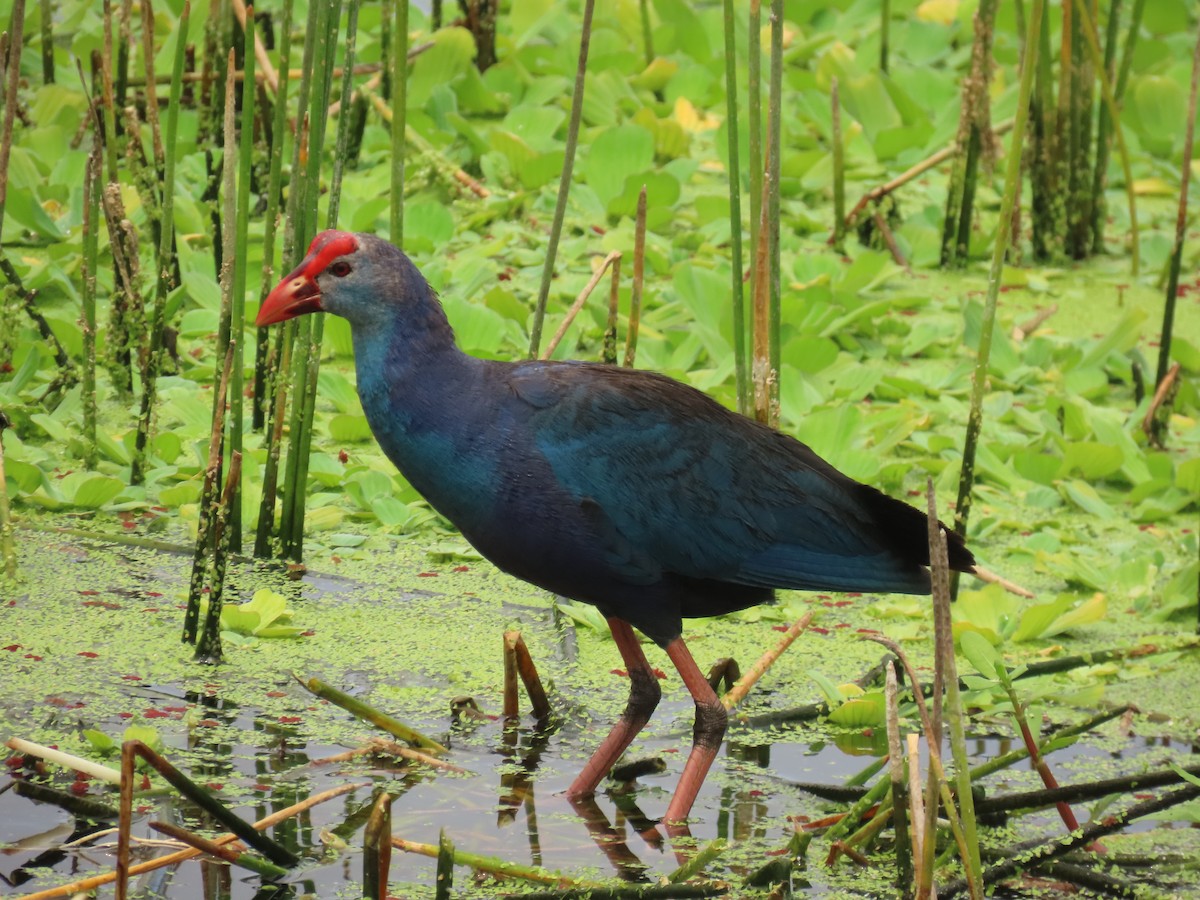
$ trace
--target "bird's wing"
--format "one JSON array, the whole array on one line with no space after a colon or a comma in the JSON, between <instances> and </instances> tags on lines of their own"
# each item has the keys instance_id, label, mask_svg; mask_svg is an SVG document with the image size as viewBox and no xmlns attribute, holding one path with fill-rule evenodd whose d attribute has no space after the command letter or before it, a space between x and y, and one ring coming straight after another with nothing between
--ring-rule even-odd
<instances>
[{"instance_id":1,"label":"bird's wing","mask_svg":"<svg viewBox=\"0 0 1200 900\"><path fill-rule=\"evenodd\" d=\"M651 563L679 575L768 587L861 590L928 590L924 570L882 533L877 499L913 513L906 525L923 523L922 514L838 473L802 443L730 412L703 394L670 379L650 373L586 364L528 363L511 370L510 388L530 409L531 437L566 492L592 508L592 517L602 524L596 536L610 546L609 555L637 568Z\"/></svg>"}]
</instances>

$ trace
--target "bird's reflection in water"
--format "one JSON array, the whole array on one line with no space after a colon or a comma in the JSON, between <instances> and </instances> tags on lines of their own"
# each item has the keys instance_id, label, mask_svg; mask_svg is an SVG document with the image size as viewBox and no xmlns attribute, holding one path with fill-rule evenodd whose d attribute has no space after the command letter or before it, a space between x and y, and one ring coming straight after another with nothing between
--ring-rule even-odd
<instances>
[{"instance_id":1,"label":"bird's reflection in water","mask_svg":"<svg viewBox=\"0 0 1200 900\"><path fill-rule=\"evenodd\" d=\"M583 823L591 839L609 862L618 878L642 884L651 881L650 867L630 847L627 839L631 831L647 849L660 854L669 847L681 867L697 853L697 843L687 823L666 823L648 816L638 805L636 776L640 774L656 774L662 770L661 760L639 760L627 765L631 780L607 790L603 796L614 806L611 821L594 796L565 798ZM512 721L503 730L497 751L505 761L501 775L497 827L512 826L523 808L532 864L544 864L536 812L535 777L555 729L551 723L540 723L536 729L521 729ZM718 806L716 824L717 837L739 842L764 835L769 806L749 781L724 786ZM770 744L726 744L727 756L747 767L765 768L770 766Z\"/></svg>"},{"instance_id":2,"label":"bird's reflection in water","mask_svg":"<svg viewBox=\"0 0 1200 900\"><path fill-rule=\"evenodd\" d=\"M618 807L617 825L612 824L592 796L568 798L568 802L583 821L589 835L608 860L620 878L634 882L649 882L648 867L629 847L625 838L625 823L633 824L636 830L640 824L645 828L638 831L652 848L661 849L662 837L657 831L653 822L643 815L631 798L626 798L628 802L627 811L632 807L633 812L621 812Z\"/></svg>"}]
</instances>

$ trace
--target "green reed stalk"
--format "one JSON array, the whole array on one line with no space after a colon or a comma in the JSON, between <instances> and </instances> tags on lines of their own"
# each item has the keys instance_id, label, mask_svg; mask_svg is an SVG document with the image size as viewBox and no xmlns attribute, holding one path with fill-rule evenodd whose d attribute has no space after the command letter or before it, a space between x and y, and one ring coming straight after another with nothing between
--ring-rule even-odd
<instances>
[{"instance_id":1,"label":"green reed stalk","mask_svg":"<svg viewBox=\"0 0 1200 900\"><path fill-rule=\"evenodd\" d=\"M619 254L613 261L605 331L603 337L601 356L601 362L607 365L615 365L617 360L617 336L619 320L619 297L621 258Z\"/></svg>"},{"instance_id":2,"label":"green reed stalk","mask_svg":"<svg viewBox=\"0 0 1200 900\"><path fill-rule=\"evenodd\" d=\"M1132 66L1132 60L1137 43L1145 7L1147 0L1134 0L1123 46L1121 60L1118 70L1114 91L1114 95L1119 102L1123 98Z\"/></svg>"},{"instance_id":3,"label":"green reed stalk","mask_svg":"<svg viewBox=\"0 0 1200 900\"><path fill-rule=\"evenodd\" d=\"M164 166L165 150L163 145L157 99L157 84L155 75L153 38L155 34L153 12L150 0L142 0L141 5L143 28L143 60L146 82L146 122L150 126L156 179L161 179ZM129 140L140 140L135 133L128 134Z\"/></svg>"},{"instance_id":4,"label":"green reed stalk","mask_svg":"<svg viewBox=\"0 0 1200 900\"><path fill-rule=\"evenodd\" d=\"M1072 47L1068 112L1069 132L1069 154L1067 158L1067 228L1065 236L1065 249L1073 259L1084 259L1089 252L1091 241L1091 168L1092 118L1095 74L1085 46L1091 47L1086 43L1085 33L1090 32L1090 18L1085 3L1075 3L1071 23L1070 39ZM1103 68L1097 52L1097 68Z\"/></svg>"},{"instance_id":5,"label":"green reed stalk","mask_svg":"<svg viewBox=\"0 0 1200 900\"><path fill-rule=\"evenodd\" d=\"M759 237L752 264L751 293L751 320L752 326L751 349L751 371L754 419L766 423L770 415L770 402L768 386L769 360L769 307L768 244L769 224L768 219L769 199L760 197L759 208L760 212ZM764 192L770 191L771 180L769 172L763 176L762 187Z\"/></svg>"},{"instance_id":6,"label":"green reed stalk","mask_svg":"<svg viewBox=\"0 0 1200 900\"><path fill-rule=\"evenodd\" d=\"M1029 103L1038 54L1038 36L1041 30L1045 0L1035 0L1027 23L1026 42L1027 51L1021 66L1021 76L1018 101L1006 169L1005 184L989 277L987 294L971 394L970 408L955 513L955 532L965 536L971 507L976 453L982 424L982 402L986 384L999 290L1010 231L1008 224L1012 217L1020 178L1021 154L1029 111Z\"/></svg>"},{"instance_id":7,"label":"green reed stalk","mask_svg":"<svg viewBox=\"0 0 1200 900\"><path fill-rule=\"evenodd\" d=\"M844 252L845 222L844 153L838 79L834 76L831 80L830 95L831 111L833 183L833 210L834 214L833 247L839 252Z\"/></svg>"},{"instance_id":8,"label":"green reed stalk","mask_svg":"<svg viewBox=\"0 0 1200 900\"><path fill-rule=\"evenodd\" d=\"M783 31L784 0L771 0L771 57L769 95L769 154L767 167L770 178L770 189L768 198L769 298L768 386L769 408L768 424L777 428L780 416L781 306L782 287L781 280L780 215L782 100Z\"/></svg>"},{"instance_id":9,"label":"green reed stalk","mask_svg":"<svg viewBox=\"0 0 1200 900\"><path fill-rule=\"evenodd\" d=\"M259 516L254 551L254 555L259 558L267 558L272 555L272 536L278 484L279 463L282 447L282 433L286 416L288 387L293 343L284 339L282 334L276 346L277 361L274 369L277 384L271 395L274 405L271 430L266 437L267 455L263 470Z\"/></svg>"},{"instance_id":10,"label":"green reed stalk","mask_svg":"<svg viewBox=\"0 0 1200 900\"><path fill-rule=\"evenodd\" d=\"M237 193L235 152L236 140L236 109L234 100L236 61L235 49L230 46L226 58L223 105L220 211L217 221L221 226L219 283L221 294L217 339L217 356L220 369L219 388L213 395L213 430L210 436L209 456L202 493L208 496L202 501L193 566L188 611L185 617L185 640L195 640L193 604L198 615L200 597L217 549L217 521L227 519L226 511L221 509L217 493L224 470L224 450L228 443L225 436L230 403L229 387L233 371L238 368L242 335L233 328L235 249L236 236L233 222L236 216ZM200 641L207 646L204 656L197 654L197 658L208 658L212 653L219 660L221 650L219 636L205 638L210 626L207 618ZM215 639L215 650L210 648Z\"/></svg>"},{"instance_id":11,"label":"green reed stalk","mask_svg":"<svg viewBox=\"0 0 1200 900\"><path fill-rule=\"evenodd\" d=\"M655 55L649 11L649 0L640 0L640 18L643 40L645 59L647 65L651 64L655 58Z\"/></svg>"},{"instance_id":12,"label":"green reed stalk","mask_svg":"<svg viewBox=\"0 0 1200 900\"><path fill-rule=\"evenodd\" d=\"M200 498L196 541L194 546L187 601L181 640L186 643L196 643L200 606L208 568L208 562L214 546L215 511L222 463L222 449L226 415L226 401L236 342L230 341L226 348L223 364L215 392L208 450ZM223 299L223 315L227 305Z\"/></svg>"},{"instance_id":13,"label":"green reed stalk","mask_svg":"<svg viewBox=\"0 0 1200 900\"><path fill-rule=\"evenodd\" d=\"M222 139L224 149L221 164L220 211L219 220L223 226L221 230L221 262L219 273L221 300L217 337L218 360L224 359L228 348L241 340L241 335L233 327L234 285L233 278L236 234L232 224L236 216L236 162L234 154L236 143L236 107L234 102L236 59L234 47L227 52ZM225 398L214 397L214 410L218 403L226 403ZM234 367L236 371L238 361L234 359Z\"/></svg>"},{"instance_id":14,"label":"green reed stalk","mask_svg":"<svg viewBox=\"0 0 1200 900\"><path fill-rule=\"evenodd\" d=\"M724 46L725 56L728 163L727 177L730 202L731 252L731 286L737 410L744 415L749 410L749 385L746 338L743 260L742 255L741 171L739 159L738 94L736 55L736 31L733 0L724 0Z\"/></svg>"},{"instance_id":15,"label":"green reed stalk","mask_svg":"<svg viewBox=\"0 0 1200 900\"><path fill-rule=\"evenodd\" d=\"M1156 386L1163 384L1169 367L1173 327L1185 236L1187 226L1190 173L1197 113L1197 96L1200 85L1200 35L1198 35L1194 53L1183 150L1179 202L1173 251L1171 256L1160 341L1160 346L1156 376Z\"/></svg>"},{"instance_id":16,"label":"green reed stalk","mask_svg":"<svg viewBox=\"0 0 1200 900\"><path fill-rule=\"evenodd\" d=\"M997 0L983 0L973 20L975 25L970 74L963 82L959 125L956 137L956 150L948 187L940 262L943 267L965 263L968 253L979 159L983 151L984 131L990 128L988 89L992 64L992 50Z\"/></svg>"},{"instance_id":17,"label":"green reed stalk","mask_svg":"<svg viewBox=\"0 0 1200 900\"><path fill-rule=\"evenodd\" d=\"M595 0L585 0L578 61L572 98L571 110L565 147L565 155L554 214L549 235L539 291L531 327L529 355L530 360L538 358L547 303L556 260L557 250L568 199L575 160L585 87L586 70Z\"/></svg>"},{"instance_id":18,"label":"green reed stalk","mask_svg":"<svg viewBox=\"0 0 1200 900\"><path fill-rule=\"evenodd\" d=\"M748 34L748 146L750 178L749 182L750 202L750 259L756 260L760 237L762 187L764 160L762 146L761 103L761 0L750 0Z\"/></svg>"},{"instance_id":19,"label":"green reed stalk","mask_svg":"<svg viewBox=\"0 0 1200 900\"><path fill-rule=\"evenodd\" d=\"M143 758L173 787L215 821L232 832L246 844L280 866L293 867L299 863L299 857L265 833L257 830L229 810L211 791L186 776L162 756L139 740L127 740L122 745L122 776L120 802L121 815L125 821L129 821L133 797L133 763L135 755ZM123 828L121 838L129 839Z\"/></svg>"},{"instance_id":20,"label":"green reed stalk","mask_svg":"<svg viewBox=\"0 0 1200 900\"><path fill-rule=\"evenodd\" d=\"M7 63L7 70L4 74L5 82L5 97L3 125L0 134L0 232L2 230L8 187L8 177L13 131L17 109L24 17L24 0L14 0L10 30L3 36L8 39L5 49L7 55L3 58Z\"/></svg>"},{"instance_id":21,"label":"green reed stalk","mask_svg":"<svg viewBox=\"0 0 1200 900\"><path fill-rule=\"evenodd\" d=\"M1058 243L1057 225L1061 208L1056 189L1057 173L1055 162L1056 145L1055 132L1056 124L1051 65L1050 24L1048 18L1043 21L1041 31L1037 37L1038 47L1035 87L1032 108L1030 114L1033 120L1030 151L1031 213L1031 242L1034 258L1041 261L1050 260Z\"/></svg>"},{"instance_id":22,"label":"green reed stalk","mask_svg":"<svg viewBox=\"0 0 1200 900\"><path fill-rule=\"evenodd\" d=\"M118 163L116 133L117 117L113 81L112 14L110 0L104 0L102 8L104 33L101 70L102 76L102 99L105 112L104 116L105 146L108 180L115 183L118 179ZM17 0L22 8L25 0Z\"/></svg>"},{"instance_id":23,"label":"green reed stalk","mask_svg":"<svg viewBox=\"0 0 1200 900\"><path fill-rule=\"evenodd\" d=\"M357 28L360 0L349 0L345 53L343 61L343 77L340 96L338 128L333 160L334 164L329 196L326 227L332 229L337 228L340 209L340 195L350 140L351 128L351 99L353 91L353 71L356 55Z\"/></svg>"},{"instance_id":24,"label":"green reed stalk","mask_svg":"<svg viewBox=\"0 0 1200 900\"><path fill-rule=\"evenodd\" d=\"M310 230L303 219L308 207L305 198L309 181L300 175L308 153L320 151L311 139L312 122L309 113L318 32L323 18L324 3L311 2L308 10L297 105L298 113L298 131L293 150L292 166L293 182L288 197L283 247L284 270L289 270L299 262L303 255L304 240ZM290 371L280 371L280 378L290 380L295 389L289 416L289 450L284 467L283 480L285 487L281 507L279 533L282 555L290 555L294 545L292 534L297 496L303 492L296 479L299 461L295 451L303 401L302 386L305 382L301 375L307 368L307 355L313 315L287 321L282 339L291 357ZM280 435L283 427L277 426Z\"/></svg>"},{"instance_id":25,"label":"green reed stalk","mask_svg":"<svg viewBox=\"0 0 1200 900\"><path fill-rule=\"evenodd\" d=\"M53 45L52 10L50 0L40 0L41 38L41 49L43 76L43 83L47 85L53 84L55 79Z\"/></svg>"},{"instance_id":26,"label":"green reed stalk","mask_svg":"<svg viewBox=\"0 0 1200 900\"><path fill-rule=\"evenodd\" d=\"M297 562L302 560L307 476L311 446L323 332L324 316L316 316L307 331L308 344L297 357L297 375L293 395L293 429L289 446L289 466L295 461L292 489L291 522L283 552ZM305 176L305 235L315 229L320 188L320 174L333 70L336 59L335 48L341 9L340 0L331 0L325 6L318 24L317 39L314 50L314 72L318 78L310 93L309 121L311 126L309 151Z\"/></svg>"},{"instance_id":27,"label":"green reed stalk","mask_svg":"<svg viewBox=\"0 0 1200 900\"><path fill-rule=\"evenodd\" d=\"M161 369L165 323L166 299L171 286L173 264L172 253L174 233L173 216L175 158L182 79L190 17L190 0L185 0L178 24L177 42L169 96L169 102L164 146L169 149L165 159L162 193L160 239L156 257L157 283L150 327L149 353L143 389L141 410L131 465L131 484L141 484L145 478L146 452L156 399L158 373Z\"/></svg>"},{"instance_id":28,"label":"green reed stalk","mask_svg":"<svg viewBox=\"0 0 1200 900\"><path fill-rule=\"evenodd\" d=\"M880 15L880 72L887 74L889 65L890 22L891 14L891 0L882 0Z\"/></svg>"},{"instance_id":29,"label":"green reed stalk","mask_svg":"<svg viewBox=\"0 0 1200 900\"><path fill-rule=\"evenodd\" d=\"M408 49L409 33L409 0L393 0L395 5L390 59L392 78L391 102L393 114L391 124L391 188L390 233L392 242L398 246L403 244L404 199L406 142Z\"/></svg>"},{"instance_id":30,"label":"green reed stalk","mask_svg":"<svg viewBox=\"0 0 1200 900\"><path fill-rule=\"evenodd\" d=\"M633 267L633 279L630 310L626 338L626 345L623 363L624 367L633 367L635 362L640 320L644 280L645 244L647 206L647 190L644 184L639 193L636 211L635 226L635 241Z\"/></svg>"},{"instance_id":31,"label":"green reed stalk","mask_svg":"<svg viewBox=\"0 0 1200 900\"><path fill-rule=\"evenodd\" d=\"M241 116L241 131L239 135L235 223L236 233L232 263L232 333L236 336L237 348L231 383L230 412L230 453L241 453L243 449L244 410L244 368L245 304L247 273L247 256L254 131L256 112L256 93L253 6L248 6L243 34L243 70ZM234 483L228 525L228 542L232 552L242 553L242 489L239 481ZM226 143L225 154L232 155L233 145Z\"/></svg>"},{"instance_id":32,"label":"green reed stalk","mask_svg":"<svg viewBox=\"0 0 1200 900\"><path fill-rule=\"evenodd\" d=\"M209 583L208 603L203 627L198 638L194 655L195 660L212 664L221 663L223 654L221 638L220 621L223 605L228 556L231 551L228 530L228 521L236 495L236 486L240 480L242 465L242 453L234 451L231 455L224 488L217 509L212 537L211 577Z\"/></svg>"},{"instance_id":33,"label":"green reed stalk","mask_svg":"<svg viewBox=\"0 0 1200 900\"><path fill-rule=\"evenodd\" d=\"M1097 126L1096 151L1091 190L1092 205L1091 224L1091 253L1095 255L1104 252L1104 233L1107 205L1105 194L1106 179L1111 147L1111 132L1113 121L1109 106L1105 103L1100 106ZM1121 0L1110 0L1105 38L1103 74L1112 85L1116 75L1116 58Z\"/></svg>"},{"instance_id":34,"label":"green reed stalk","mask_svg":"<svg viewBox=\"0 0 1200 900\"><path fill-rule=\"evenodd\" d=\"M439 834L437 862L435 881L435 900L451 900L452 896L454 859L455 849L453 842L442 827Z\"/></svg>"},{"instance_id":35,"label":"green reed stalk","mask_svg":"<svg viewBox=\"0 0 1200 900\"><path fill-rule=\"evenodd\" d=\"M278 84L273 111L270 148L266 214L264 221L262 283L260 291L260 304L267 296L275 280L275 250L281 194L283 150L287 135L287 93L290 69L291 24L293 8L292 0L284 2L280 24ZM252 405L252 425L257 430L264 428L270 398L273 394L273 386L278 377L278 352L273 361L268 362L269 329L257 329L256 336L255 369L256 375ZM271 521L269 516L266 522L259 521L256 542L265 528L269 532ZM279 338L282 339L284 329L278 329Z\"/></svg>"},{"instance_id":36,"label":"green reed stalk","mask_svg":"<svg viewBox=\"0 0 1200 900\"><path fill-rule=\"evenodd\" d=\"M84 355L82 381L84 447L84 465L90 469L95 468L97 457L96 340L96 281L100 220L100 146L94 139L86 163L84 182L84 203L82 227L82 323Z\"/></svg>"},{"instance_id":37,"label":"green reed stalk","mask_svg":"<svg viewBox=\"0 0 1200 900\"><path fill-rule=\"evenodd\" d=\"M983 900L982 868L970 774L970 763L965 734L966 715L962 703L957 672L951 616L951 594L947 539L939 523L932 479L927 485L928 525L935 635L935 664L940 671L946 699L946 719L948 723L952 756L954 763L960 826L966 852L961 855L972 900ZM1003 224L1008 220L1002 217L996 240L1006 242L1007 229ZM1018 117L1027 108L1028 96L1026 92L1024 105L1018 109ZM1014 192L1010 183L1006 188L1006 198ZM931 846L934 842L931 831L926 837ZM1010 155L1019 161L1019 151ZM1036 7L1044 0L1035 0ZM997 255L1003 260L1003 250ZM1035 9L1034 17L1042 12ZM954 802L946 801L951 808Z\"/></svg>"},{"instance_id":38,"label":"green reed stalk","mask_svg":"<svg viewBox=\"0 0 1200 900\"><path fill-rule=\"evenodd\" d=\"M125 108L129 78L129 58L132 45L133 11L132 0L121 0L121 18L118 35L119 41L117 48L116 71L114 75L114 98L117 108Z\"/></svg>"},{"instance_id":39,"label":"green reed stalk","mask_svg":"<svg viewBox=\"0 0 1200 900\"><path fill-rule=\"evenodd\" d=\"M17 561L14 538L14 531L4 469L3 430L11 424L4 413L0 410L0 561L4 575L11 580L15 580L18 575Z\"/></svg>"},{"instance_id":40,"label":"green reed stalk","mask_svg":"<svg viewBox=\"0 0 1200 900\"><path fill-rule=\"evenodd\" d=\"M1140 238L1136 207L1136 197L1131 162L1120 121L1116 95L1110 83L1103 63L1095 29L1083 0L1076 0L1077 17L1084 40L1100 82L1104 103L1113 121L1113 134L1115 138L1125 177L1127 200L1129 206L1131 251L1131 273L1136 279L1140 268Z\"/></svg>"}]
</instances>

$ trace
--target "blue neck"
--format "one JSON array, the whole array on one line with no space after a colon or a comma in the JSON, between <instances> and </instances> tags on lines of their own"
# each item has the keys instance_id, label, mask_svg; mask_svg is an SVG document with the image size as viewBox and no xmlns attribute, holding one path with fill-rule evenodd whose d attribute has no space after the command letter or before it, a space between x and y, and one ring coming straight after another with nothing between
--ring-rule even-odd
<instances>
[{"instance_id":1,"label":"blue neck","mask_svg":"<svg viewBox=\"0 0 1200 900\"><path fill-rule=\"evenodd\" d=\"M487 363L463 353L455 345L449 326L434 320L420 322L398 316L381 328L355 328L353 332L359 395L372 430L386 454L406 478L439 512L465 531L487 516L500 479L496 475L497 458L495 450L482 440L495 406L488 394Z\"/></svg>"}]
</instances>

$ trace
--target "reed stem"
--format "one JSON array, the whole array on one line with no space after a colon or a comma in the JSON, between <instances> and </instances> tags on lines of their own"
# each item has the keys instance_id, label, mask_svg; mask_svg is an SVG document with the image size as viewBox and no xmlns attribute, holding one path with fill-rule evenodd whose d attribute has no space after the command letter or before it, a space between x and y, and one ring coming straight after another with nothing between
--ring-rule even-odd
<instances>
[{"instance_id":1,"label":"reed stem","mask_svg":"<svg viewBox=\"0 0 1200 900\"><path fill-rule=\"evenodd\" d=\"M538 358L545 315L570 188L578 141L585 87L586 70L595 0L585 0L580 36L580 48L572 98L570 117L564 152L564 160L555 207L530 334L529 359Z\"/></svg>"},{"instance_id":2,"label":"reed stem","mask_svg":"<svg viewBox=\"0 0 1200 900\"><path fill-rule=\"evenodd\" d=\"M770 186L768 196L769 298L768 374L767 379L768 401L768 424L778 428L780 413L781 319L782 280L781 275L781 229L782 87L784 0L771 0L771 57L769 91L768 153L767 172Z\"/></svg>"},{"instance_id":3,"label":"reed stem","mask_svg":"<svg viewBox=\"0 0 1200 900\"><path fill-rule=\"evenodd\" d=\"M451 900L453 884L453 873L455 848L453 842L442 827L439 834L435 891L435 900Z\"/></svg>"},{"instance_id":4,"label":"reed stem","mask_svg":"<svg viewBox=\"0 0 1200 900\"><path fill-rule=\"evenodd\" d=\"M644 184L639 193L636 211L635 226L635 239L633 269L633 279L630 310L626 338L626 345L623 364L626 367L633 367L635 362L640 320L644 281L645 245L647 202L647 189Z\"/></svg>"},{"instance_id":5,"label":"reed stem","mask_svg":"<svg viewBox=\"0 0 1200 900\"><path fill-rule=\"evenodd\" d=\"M748 147L750 180L749 184L750 200L750 256L752 261L757 259L761 225L762 182L765 164L762 146L761 105L761 0L750 0L748 32Z\"/></svg>"},{"instance_id":6,"label":"reed stem","mask_svg":"<svg viewBox=\"0 0 1200 900\"><path fill-rule=\"evenodd\" d=\"M3 431L11 424L5 414L0 409L0 562L4 575L10 580L15 580L18 574L13 525L4 468Z\"/></svg>"},{"instance_id":7,"label":"reed stem","mask_svg":"<svg viewBox=\"0 0 1200 900\"><path fill-rule=\"evenodd\" d=\"M4 73L5 83L5 95L3 129L0 135L0 234L2 229L8 189L8 176L13 130L17 112L18 92L20 81L20 60L23 44L23 35L25 0L14 0L10 28L6 34L7 44L3 47L4 55L0 56L0 61L7 62L7 69Z\"/></svg>"},{"instance_id":8,"label":"reed stem","mask_svg":"<svg viewBox=\"0 0 1200 900\"><path fill-rule=\"evenodd\" d=\"M640 20L643 38L644 54L647 67L655 60L655 55L649 11L649 0L639 0L640 12Z\"/></svg>"},{"instance_id":9,"label":"reed stem","mask_svg":"<svg viewBox=\"0 0 1200 900\"><path fill-rule=\"evenodd\" d=\"M249 6L243 30L243 67L246 77L242 82L241 111L241 128L239 137L235 215L235 247L239 250L232 261L232 284L231 331L237 342L231 382L229 406L230 424L229 448L231 455L243 451L245 354L243 348L246 324L245 307L247 268L245 253L248 243L252 165L256 113L255 42L253 7ZM228 522L228 541L231 553L242 553L242 492L240 481L234 483ZM230 143L225 146L226 156L232 156L234 146ZM227 75L231 82L237 83L231 70Z\"/></svg>"},{"instance_id":10,"label":"reed stem","mask_svg":"<svg viewBox=\"0 0 1200 900\"><path fill-rule=\"evenodd\" d=\"M880 12L880 71L885 74L889 71L889 65L890 24L891 12L891 0L882 0Z\"/></svg>"},{"instance_id":11,"label":"reed stem","mask_svg":"<svg viewBox=\"0 0 1200 900\"><path fill-rule=\"evenodd\" d=\"M1076 0L1076 13L1084 44L1092 58L1093 67L1100 82L1104 106L1113 122L1113 132L1124 172L1130 220L1131 264L1131 274L1136 278L1140 269L1140 237L1136 206L1136 194L1131 162L1120 121L1116 95L1111 85L1101 54L1095 29L1084 0ZM1079 241L1086 245L1087 237L1086 233Z\"/></svg>"},{"instance_id":12,"label":"reed stem","mask_svg":"<svg viewBox=\"0 0 1200 900\"><path fill-rule=\"evenodd\" d=\"M288 64L290 53L293 0L285 0L280 26L279 50L281 63L278 88L273 109L267 190L267 205L264 223L262 280L259 300L261 305L275 281L275 248L281 199L283 147L287 136L287 91L291 70ZM256 430L264 428L267 413L279 379L279 353L275 355L273 362L268 359L269 329L258 329L256 333L255 378L252 415L253 426ZM257 530L255 555L259 556L258 546L263 540L264 528L269 534L273 516L268 516L265 521L260 517Z\"/></svg>"},{"instance_id":13,"label":"reed stem","mask_svg":"<svg viewBox=\"0 0 1200 900\"><path fill-rule=\"evenodd\" d=\"M227 392L234 357L235 341L228 341L224 363L214 396L214 404L207 459L199 504L199 516L182 637L182 642L195 643L197 639L200 606L207 573L209 556L215 546L215 516L218 486L220 481Z\"/></svg>"},{"instance_id":14,"label":"reed stem","mask_svg":"<svg viewBox=\"0 0 1200 900\"><path fill-rule=\"evenodd\" d=\"M1186 235L1189 205L1188 200L1191 168L1197 112L1197 97L1200 86L1200 34L1194 49L1182 161L1179 201L1173 249L1171 257L1159 344L1159 354L1156 375L1156 386L1164 385L1170 366L1170 354L1184 243Z\"/></svg>"},{"instance_id":15,"label":"reed stem","mask_svg":"<svg viewBox=\"0 0 1200 900\"><path fill-rule=\"evenodd\" d=\"M43 84L48 85L53 84L55 80L55 73L53 49L53 40L52 9L50 0L40 0L39 9L41 32L40 36L43 77Z\"/></svg>"},{"instance_id":16,"label":"reed stem","mask_svg":"<svg viewBox=\"0 0 1200 900\"><path fill-rule=\"evenodd\" d=\"M1038 56L1038 36L1041 32L1045 0L1034 0L1028 21L1025 45L1027 50L1021 65L1021 76L1017 109L1007 162L1005 183L991 265L981 333L973 379L968 422L955 511L955 533L965 536L971 507L976 452L982 425L982 402L986 387L999 290L1010 230L1008 226L1013 214L1021 166L1021 152L1030 105L1030 97Z\"/></svg>"},{"instance_id":17,"label":"reed stem","mask_svg":"<svg viewBox=\"0 0 1200 900\"><path fill-rule=\"evenodd\" d=\"M368 704L349 695L316 678L303 679L298 676L294 676L299 683L316 696L332 703L384 730L402 740L433 753L444 753L448 750L445 746L376 709Z\"/></svg>"},{"instance_id":18,"label":"reed stem","mask_svg":"<svg viewBox=\"0 0 1200 900\"><path fill-rule=\"evenodd\" d=\"M96 355L96 283L100 219L100 145L94 140L87 158L84 181L84 205L82 227L83 258L82 263L82 300L83 364L82 383L84 463L87 468L94 470L98 453L97 438Z\"/></svg>"},{"instance_id":19,"label":"reed stem","mask_svg":"<svg viewBox=\"0 0 1200 900\"><path fill-rule=\"evenodd\" d=\"M160 239L156 257L157 282L151 320L148 356L143 383L142 403L131 466L130 484L142 484L145 478L146 454L157 395L157 380L162 364L167 295L174 280L173 275L175 162L182 78L190 17L190 0L185 0L177 26L176 47L166 124L165 143L173 151L166 155L163 173L160 232Z\"/></svg>"},{"instance_id":20,"label":"reed stem","mask_svg":"<svg viewBox=\"0 0 1200 900\"><path fill-rule=\"evenodd\" d=\"M743 231L741 204L741 178L736 47L736 23L733 0L723 0L726 106L726 121L728 165L727 176L730 204L731 274L731 293L737 410L744 415L749 411L749 385L746 334L746 315L744 294Z\"/></svg>"},{"instance_id":21,"label":"reed stem","mask_svg":"<svg viewBox=\"0 0 1200 900\"><path fill-rule=\"evenodd\" d=\"M374 804L364 832L363 855L363 896L369 900L388 900L388 880L391 858L391 804L394 798L386 791L381 791Z\"/></svg>"},{"instance_id":22,"label":"reed stem","mask_svg":"<svg viewBox=\"0 0 1200 900\"><path fill-rule=\"evenodd\" d=\"M1092 236L1091 253L1095 255L1104 252L1104 234L1107 206L1105 191L1112 136L1111 132L1113 123L1110 107L1105 103L1100 106L1097 126L1096 151L1091 190L1092 201L1091 220ZM1110 0L1105 38L1103 72L1110 84L1115 84L1119 23L1122 0Z\"/></svg>"},{"instance_id":23,"label":"reed stem","mask_svg":"<svg viewBox=\"0 0 1200 900\"><path fill-rule=\"evenodd\" d=\"M391 123L391 188L390 231L392 242L398 246L403 246L403 233L406 143L407 97L407 73L409 0L393 0L393 26L391 36L390 60L391 64L391 105L393 113Z\"/></svg>"},{"instance_id":24,"label":"reed stem","mask_svg":"<svg viewBox=\"0 0 1200 900\"><path fill-rule=\"evenodd\" d=\"M844 155L838 79L835 75L831 80L830 92L832 144L833 186L833 207L834 221L832 245L837 252L844 254L845 216Z\"/></svg>"},{"instance_id":25,"label":"reed stem","mask_svg":"<svg viewBox=\"0 0 1200 900\"><path fill-rule=\"evenodd\" d=\"M122 779L121 808L123 817L128 816L132 802L132 779L134 757L140 757L145 760L172 786L247 844L262 853L273 862L286 867L292 867L300 861L296 855L231 812L205 788L186 776L162 756L141 741L130 740L123 743L122 750Z\"/></svg>"},{"instance_id":26,"label":"reed stem","mask_svg":"<svg viewBox=\"0 0 1200 900\"><path fill-rule=\"evenodd\" d=\"M981 877L982 869L964 723L967 717L964 711L959 687L950 610L951 602L947 539L938 518L933 483L930 479L927 484L928 520L935 635L935 653L945 691L952 757L954 761L959 812L958 816L966 852L961 855L972 900L982 900L984 895ZM928 737L932 741L941 740L937 733ZM951 813L952 802L947 802L947 813ZM926 837L932 842L933 836L931 831Z\"/></svg>"}]
</instances>

